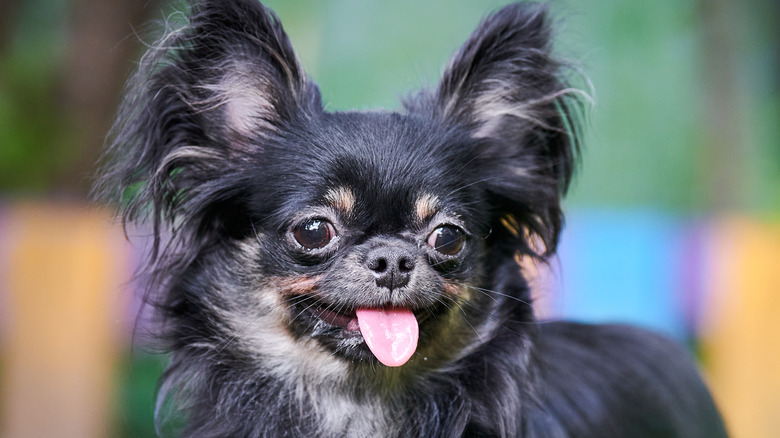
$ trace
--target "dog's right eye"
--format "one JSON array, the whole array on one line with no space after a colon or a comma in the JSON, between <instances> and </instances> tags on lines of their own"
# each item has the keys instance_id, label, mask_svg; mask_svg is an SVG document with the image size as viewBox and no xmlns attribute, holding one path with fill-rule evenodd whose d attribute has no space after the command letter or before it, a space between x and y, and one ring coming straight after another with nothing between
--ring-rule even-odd
<instances>
[{"instance_id":1,"label":"dog's right eye","mask_svg":"<svg viewBox=\"0 0 780 438\"><path fill-rule=\"evenodd\" d=\"M445 255L452 256L460 252L463 247L465 239L464 233L460 228L449 225L444 225L435 229L428 237L428 244L438 252Z\"/></svg>"},{"instance_id":2,"label":"dog's right eye","mask_svg":"<svg viewBox=\"0 0 780 438\"><path fill-rule=\"evenodd\" d=\"M296 227L292 231L293 236L297 243L307 250L313 250L325 247L329 243L336 237L336 231L333 225L328 221L321 219L311 219Z\"/></svg>"}]
</instances>

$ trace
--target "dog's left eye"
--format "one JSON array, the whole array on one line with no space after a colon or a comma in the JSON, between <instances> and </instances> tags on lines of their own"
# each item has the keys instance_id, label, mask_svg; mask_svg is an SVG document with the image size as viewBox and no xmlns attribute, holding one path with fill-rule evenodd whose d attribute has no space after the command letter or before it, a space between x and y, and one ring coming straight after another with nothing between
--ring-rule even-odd
<instances>
[{"instance_id":1,"label":"dog's left eye","mask_svg":"<svg viewBox=\"0 0 780 438\"><path fill-rule=\"evenodd\" d=\"M435 229L428 237L427 243L438 252L445 255L454 255L461 251L463 247L465 239L465 234L460 228L450 225L444 225Z\"/></svg>"},{"instance_id":2,"label":"dog's left eye","mask_svg":"<svg viewBox=\"0 0 780 438\"><path fill-rule=\"evenodd\" d=\"M336 231L333 225L329 222L323 219L310 219L292 230L294 239L306 250L312 250L322 248L332 241L336 236Z\"/></svg>"}]
</instances>

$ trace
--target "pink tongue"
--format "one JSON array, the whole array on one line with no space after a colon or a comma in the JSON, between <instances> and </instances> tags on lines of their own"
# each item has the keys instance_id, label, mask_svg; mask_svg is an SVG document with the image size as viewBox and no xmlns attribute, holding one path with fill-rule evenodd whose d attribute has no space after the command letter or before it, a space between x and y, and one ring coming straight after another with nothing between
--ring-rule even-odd
<instances>
[{"instance_id":1,"label":"pink tongue","mask_svg":"<svg viewBox=\"0 0 780 438\"><path fill-rule=\"evenodd\" d=\"M419 332L419 328L415 315L409 310L400 308L374 309L363 308L356 311L360 331L369 348L378 360L383 364L390 367L397 367L406 363L416 350Z\"/></svg>"}]
</instances>

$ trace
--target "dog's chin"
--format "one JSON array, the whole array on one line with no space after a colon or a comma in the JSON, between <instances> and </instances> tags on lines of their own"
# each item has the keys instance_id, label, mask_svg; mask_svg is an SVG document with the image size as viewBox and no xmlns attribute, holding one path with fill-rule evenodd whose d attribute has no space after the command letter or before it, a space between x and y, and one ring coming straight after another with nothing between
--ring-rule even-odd
<instances>
[{"instance_id":1,"label":"dog's chin","mask_svg":"<svg viewBox=\"0 0 780 438\"><path fill-rule=\"evenodd\" d=\"M292 317L292 329L297 337L310 337L319 342L326 350L331 352L335 355L354 363L364 362L373 364L378 361L369 348L360 330L355 308L340 306L332 306L324 304L318 299L311 297L299 297L291 307ZM434 324L438 316L446 311L446 306L438 305L413 310L418 323L421 334Z\"/></svg>"}]
</instances>

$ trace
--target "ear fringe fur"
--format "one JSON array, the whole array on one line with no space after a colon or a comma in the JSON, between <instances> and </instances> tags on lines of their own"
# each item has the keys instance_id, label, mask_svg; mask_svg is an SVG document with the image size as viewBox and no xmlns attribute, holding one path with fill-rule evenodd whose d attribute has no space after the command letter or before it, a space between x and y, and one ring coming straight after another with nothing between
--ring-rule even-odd
<instances>
[{"instance_id":1,"label":"ear fringe fur","mask_svg":"<svg viewBox=\"0 0 780 438\"><path fill-rule=\"evenodd\" d=\"M425 92L406 102L405 106L412 113L432 113L441 121L469 127L471 137L481 140L485 173L496 175L487 182L495 196L499 217L510 215L517 219L523 238L513 239L523 252L542 260L555 253L563 220L560 203L569 186L578 160L585 103L591 100L587 93L568 85L566 64L556 59L551 52L551 29L544 4L511 4L485 19L453 57L445 71L438 89L434 92ZM531 248L527 243L528 238L538 238L542 244Z\"/></svg>"},{"instance_id":2,"label":"ear fringe fur","mask_svg":"<svg viewBox=\"0 0 780 438\"><path fill-rule=\"evenodd\" d=\"M169 19L162 37L143 56L137 70L128 82L115 124L109 134L107 149L100 161L100 168L93 190L93 198L118 206L124 223L152 220L158 250L161 230L167 227L175 234L184 227L199 225L177 222L177 211L188 211L187 221L199 221L198 213L207 210L209 200L228 198L223 192L232 189L237 171L268 137L272 137L278 126L295 117L303 117L319 108L319 94L314 84L307 79L276 16L256 0L242 0L223 3L215 0L204 0L195 3L183 24Z\"/></svg>"}]
</instances>

